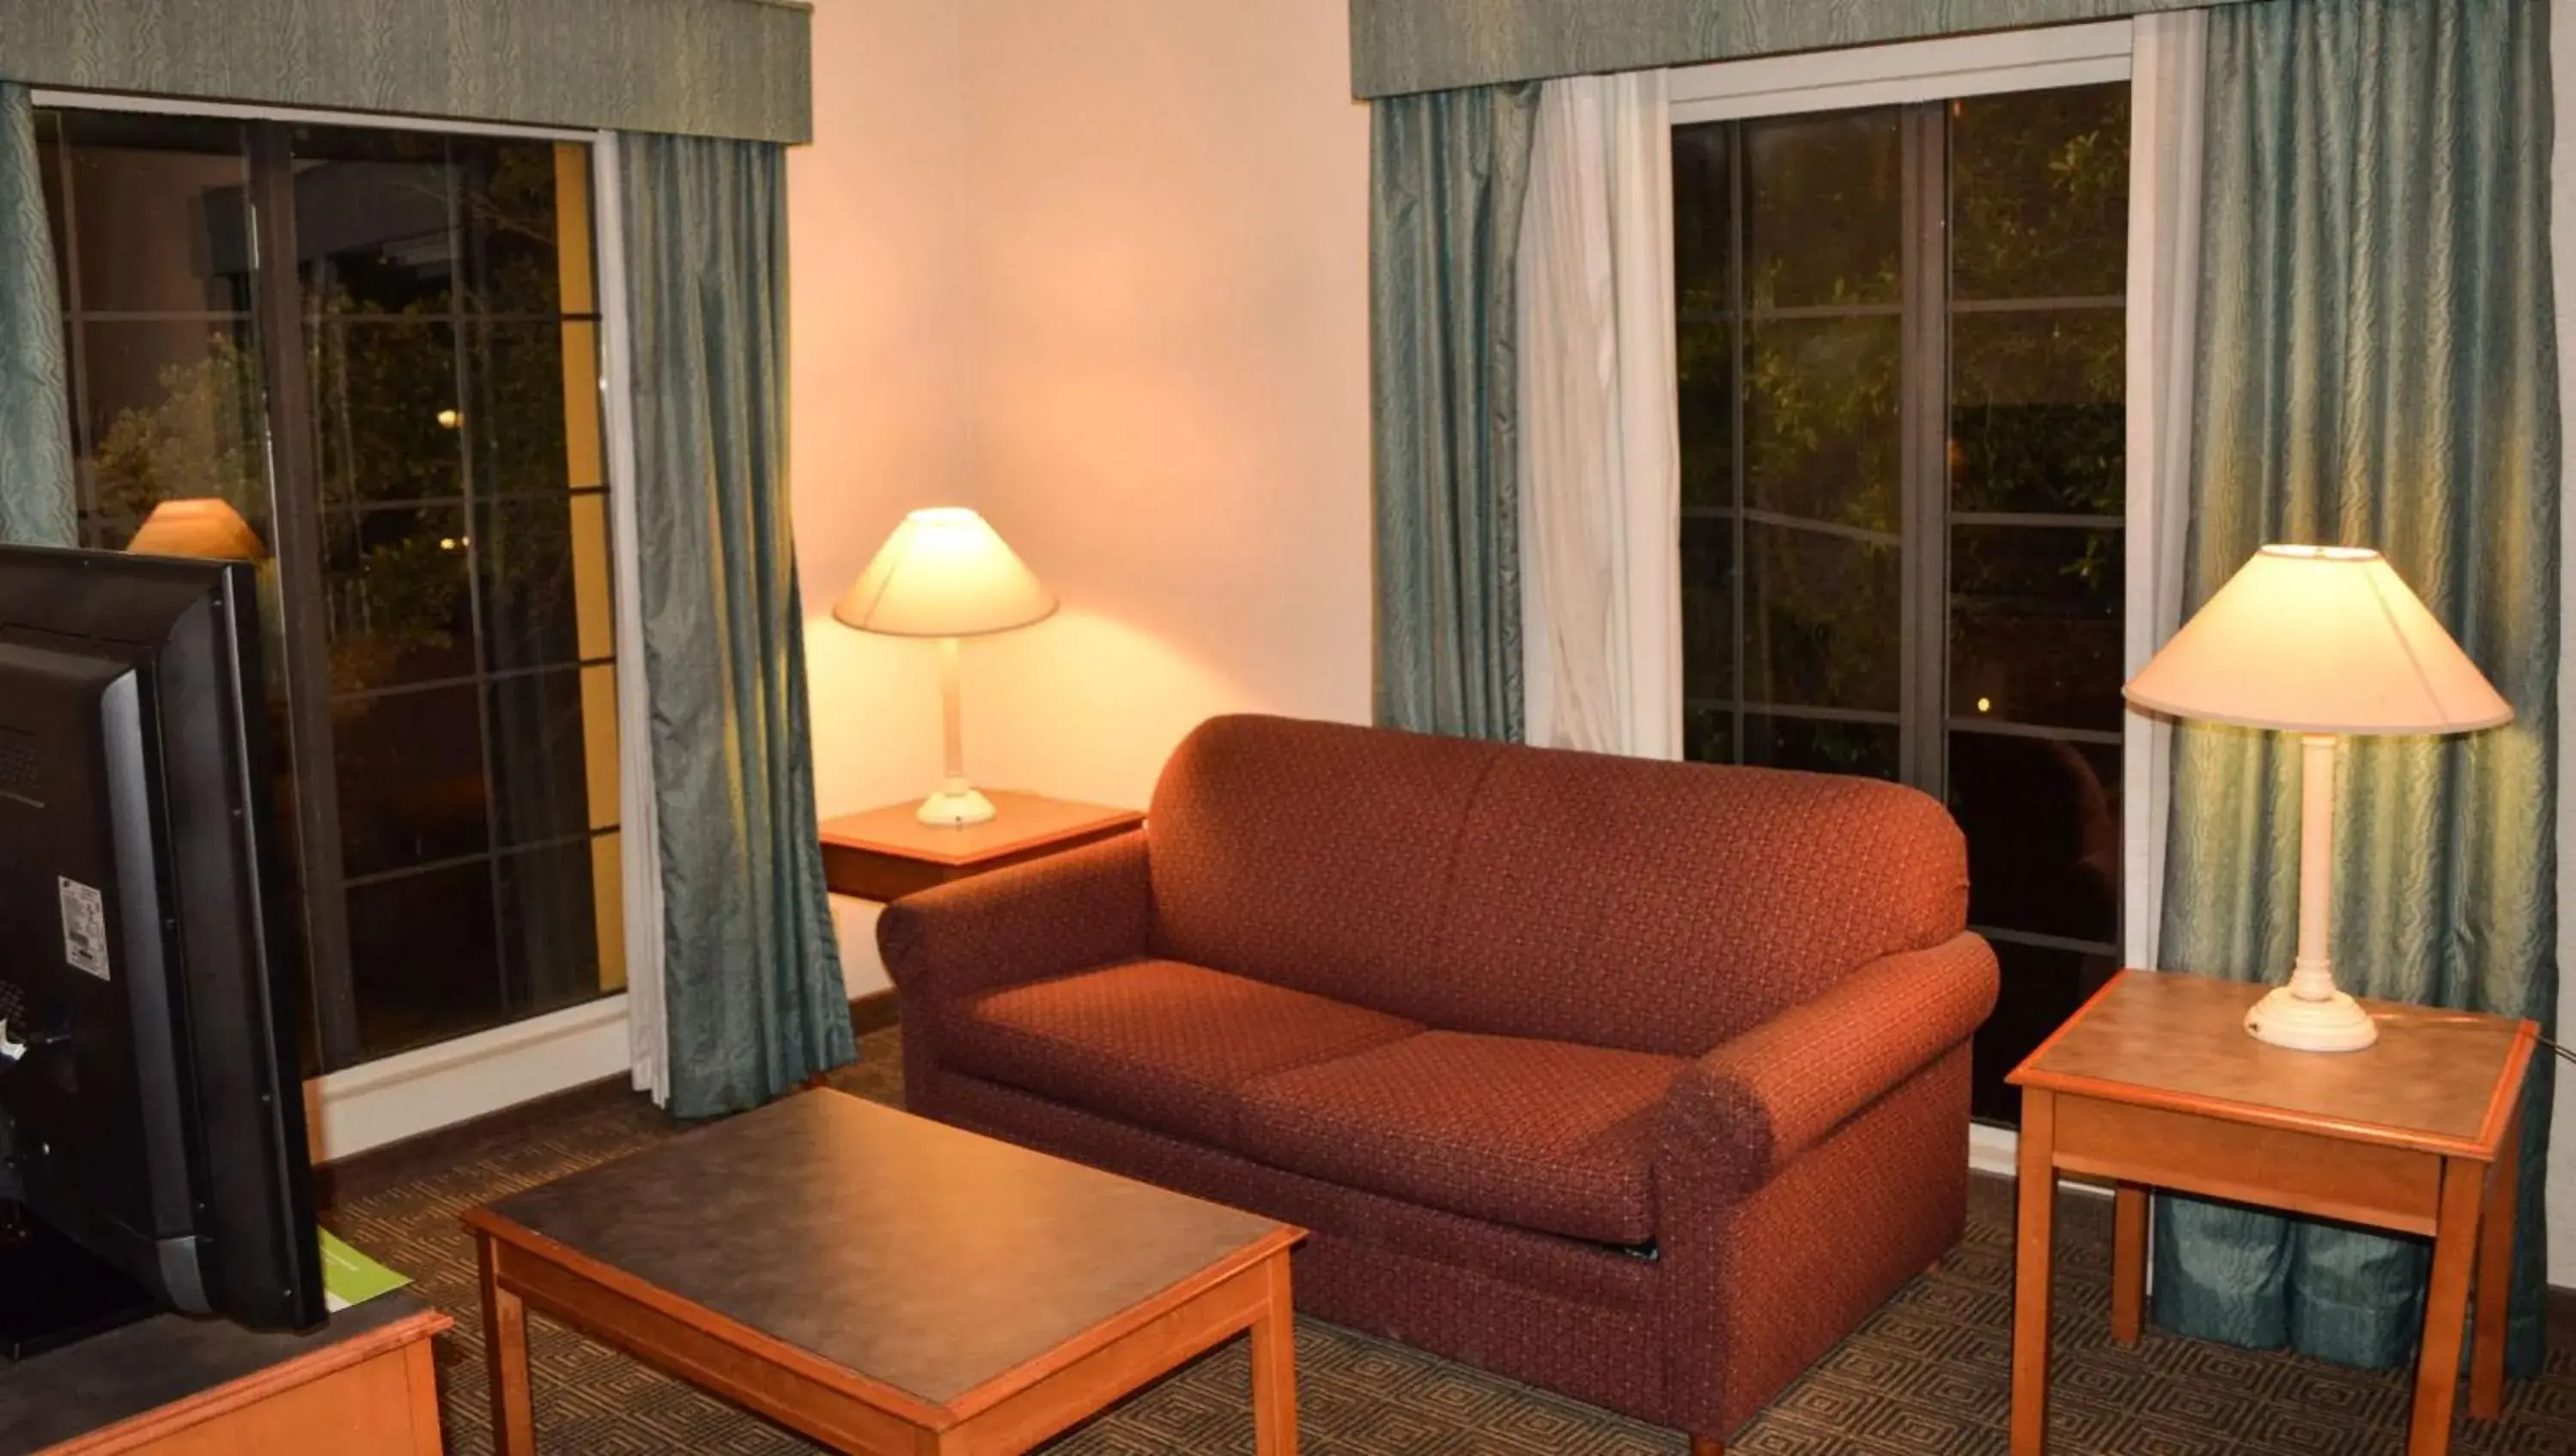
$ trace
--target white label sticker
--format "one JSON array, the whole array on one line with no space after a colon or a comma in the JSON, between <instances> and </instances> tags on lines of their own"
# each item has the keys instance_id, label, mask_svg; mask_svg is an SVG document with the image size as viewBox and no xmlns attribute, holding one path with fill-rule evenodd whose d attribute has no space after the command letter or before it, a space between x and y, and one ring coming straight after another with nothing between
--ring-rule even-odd
<instances>
[{"instance_id":1,"label":"white label sticker","mask_svg":"<svg viewBox=\"0 0 2576 1456\"><path fill-rule=\"evenodd\" d=\"M103 897L97 889L69 879L58 877L65 960L73 967L103 980L110 979L110 967L105 933Z\"/></svg>"}]
</instances>

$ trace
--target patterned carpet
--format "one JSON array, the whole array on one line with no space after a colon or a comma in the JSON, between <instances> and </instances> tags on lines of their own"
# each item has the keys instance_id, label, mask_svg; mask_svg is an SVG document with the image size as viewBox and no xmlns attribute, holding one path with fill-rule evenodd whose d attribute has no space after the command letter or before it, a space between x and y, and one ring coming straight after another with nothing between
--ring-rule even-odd
<instances>
[{"instance_id":1,"label":"patterned carpet","mask_svg":"<svg viewBox=\"0 0 2576 1456\"><path fill-rule=\"evenodd\" d=\"M2055 1456L2392 1456L2403 1449L2405 1379L2155 1335L2126 1351L2107 1344L2107 1202L2070 1196L2061 1220L2052 1450ZM1934 1456L2004 1452L2011 1282L2010 1207L2001 1185L1980 1179L1966 1239L1781 1397L1729 1446L1744 1456ZM1662 1456L1687 1450L1679 1437L1403 1347L1307 1319L1297 1338L1304 1451L1320 1456ZM352 1187L323 1218L337 1234L418 1279L423 1293L458 1320L438 1351L450 1451L466 1456L491 1452L473 1258L456 1218L466 1207L650 1145L674 1127L640 1098L603 1099L379 1187ZM762 1456L817 1448L540 1319L532 1328L539 1442L547 1456L704 1452ZM1238 1340L1048 1448L1065 1456L1139 1456L1252 1452L1246 1359ZM2541 1379L2513 1386L2502 1422L2458 1425L2459 1456L2576 1456L2576 1354L2562 1336ZM900 1104L894 1031L865 1039L862 1064L835 1079L845 1091Z\"/></svg>"}]
</instances>

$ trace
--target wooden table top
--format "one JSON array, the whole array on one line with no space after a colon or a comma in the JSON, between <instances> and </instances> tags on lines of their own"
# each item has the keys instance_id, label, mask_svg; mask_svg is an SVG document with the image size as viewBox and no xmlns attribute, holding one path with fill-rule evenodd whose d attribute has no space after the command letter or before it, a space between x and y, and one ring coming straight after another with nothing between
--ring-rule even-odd
<instances>
[{"instance_id":1,"label":"wooden table top","mask_svg":"<svg viewBox=\"0 0 2576 1456\"><path fill-rule=\"evenodd\" d=\"M2009 1075L2013 1085L2112 1099L2451 1155L2493 1158L2538 1034L2530 1021L2361 998L2381 1033L2375 1045L2357 1052L2312 1053L2271 1046L2243 1030L2243 1016L2271 987L2168 972L2123 970Z\"/></svg>"},{"instance_id":2,"label":"wooden table top","mask_svg":"<svg viewBox=\"0 0 2576 1456\"><path fill-rule=\"evenodd\" d=\"M1146 818L1141 811L1053 798L1014 791L996 790L986 793L998 812L992 820L969 826L927 825L916 818L917 801L885 806L824 821L820 827L822 841L829 846L895 856L956 868L1025 853L1065 840L1135 826Z\"/></svg>"},{"instance_id":3,"label":"wooden table top","mask_svg":"<svg viewBox=\"0 0 2576 1456\"><path fill-rule=\"evenodd\" d=\"M168 1407L214 1397L236 1383L270 1378L309 1363L322 1373L446 1331L452 1321L407 1291L388 1294L333 1315L322 1329L304 1334L255 1334L227 1322L170 1315L155 1316L20 1363L0 1365L0 1456L23 1456Z\"/></svg>"},{"instance_id":4,"label":"wooden table top","mask_svg":"<svg viewBox=\"0 0 2576 1456\"><path fill-rule=\"evenodd\" d=\"M982 1403L1137 1305L1182 1286L1226 1277L1290 1246L1302 1230L986 1138L833 1091L807 1092L467 1214L469 1225L582 1273L598 1266L666 1292L751 1332L785 1342L866 1379L952 1411Z\"/></svg>"}]
</instances>

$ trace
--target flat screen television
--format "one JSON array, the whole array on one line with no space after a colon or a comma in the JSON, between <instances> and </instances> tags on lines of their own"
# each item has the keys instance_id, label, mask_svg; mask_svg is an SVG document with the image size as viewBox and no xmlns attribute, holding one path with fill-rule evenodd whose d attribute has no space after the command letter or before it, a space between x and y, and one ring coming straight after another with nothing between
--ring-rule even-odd
<instances>
[{"instance_id":1,"label":"flat screen television","mask_svg":"<svg viewBox=\"0 0 2576 1456\"><path fill-rule=\"evenodd\" d=\"M312 1208L293 981L298 943L279 851L253 571L250 565L0 546L0 1051L0 1353L18 1359L154 1309L223 1318L260 1331L309 1328L326 1317Z\"/></svg>"}]
</instances>

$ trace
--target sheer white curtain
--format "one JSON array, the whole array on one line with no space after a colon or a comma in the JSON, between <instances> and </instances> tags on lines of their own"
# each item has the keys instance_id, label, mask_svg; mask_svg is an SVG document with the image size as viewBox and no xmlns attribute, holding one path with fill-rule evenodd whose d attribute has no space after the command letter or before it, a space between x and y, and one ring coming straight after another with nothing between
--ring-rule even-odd
<instances>
[{"instance_id":1,"label":"sheer white curtain","mask_svg":"<svg viewBox=\"0 0 2576 1456\"><path fill-rule=\"evenodd\" d=\"M620 898L625 934L626 994L632 1085L667 1107L671 1081L664 979L665 939L649 684L646 676L633 425L631 330L627 308L624 229L612 223L598 231L604 299L603 400L610 443L618 666L621 879L614 891ZM605 131L598 136L593 169L597 217L614 220L624 217L618 138ZM612 887L597 885L593 894L605 897Z\"/></svg>"},{"instance_id":2,"label":"sheer white curtain","mask_svg":"<svg viewBox=\"0 0 2576 1456\"><path fill-rule=\"evenodd\" d=\"M2201 11L2186 11L2135 17L2131 75L2132 148L2126 322L2127 675L2134 675L2180 624L2183 539L2188 520L2201 205L2206 17ZM2123 956L2131 966L2156 966L2170 800L2171 727L2133 712L2127 715L2124 750Z\"/></svg>"},{"instance_id":3,"label":"sheer white curtain","mask_svg":"<svg viewBox=\"0 0 2576 1456\"><path fill-rule=\"evenodd\" d=\"M1678 413L1672 244L1671 138L1665 75L1658 71L1547 82L1542 93L1518 261L1520 468L1524 664L1528 740L1535 744L1669 759L1682 756Z\"/></svg>"}]
</instances>

